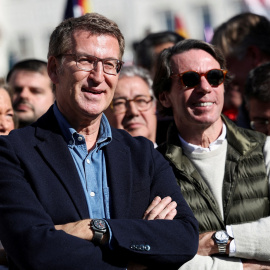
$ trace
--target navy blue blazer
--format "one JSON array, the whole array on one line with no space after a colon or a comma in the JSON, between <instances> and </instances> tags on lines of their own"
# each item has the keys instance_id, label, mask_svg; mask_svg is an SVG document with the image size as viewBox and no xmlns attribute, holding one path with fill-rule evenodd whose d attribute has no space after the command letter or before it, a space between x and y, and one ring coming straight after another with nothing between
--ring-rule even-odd
<instances>
[{"instance_id":1,"label":"navy blue blazer","mask_svg":"<svg viewBox=\"0 0 270 270\"><path fill-rule=\"evenodd\" d=\"M7 252L10 264L10 269L58 270L77 269L119 269L126 268L128 261L135 261L157 269L176 269L196 254L198 245L198 227L197 222L182 196L171 168L159 152L153 148L153 143L142 137L134 138L124 131L112 129L112 142L104 147L105 151L107 175L111 201L111 219L107 220L110 226L113 237L113 251L106 247L95 247L92 242L84 240L54 229L54 225L67 223L89 218L86 200L75 165L51 108L48 112L35 123L23 129L15 130L8 136L1 136L0 144L0 238ZM163 220L146 221L141 218L153 198L158 195L162 197L171 196L178 204L176 217L173 221Z\"/></svg>"}]
</instances>

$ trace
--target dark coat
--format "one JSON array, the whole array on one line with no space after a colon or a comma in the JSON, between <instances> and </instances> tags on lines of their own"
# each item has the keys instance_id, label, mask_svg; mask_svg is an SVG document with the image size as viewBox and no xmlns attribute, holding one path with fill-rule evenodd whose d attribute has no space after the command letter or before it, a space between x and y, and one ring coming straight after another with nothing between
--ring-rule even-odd
<instances>
[{"instance_id":1,"label":"dark coat","mask_svg":"<svg viewBox=\"0 0 270 270\"><path fill-rule=\"evenodd\" d=\"M143 138L133 138L124 131L112 129L112 142L104 147L106 161L108 185L110 190L111 212L111 218L108 222L113 236L113 251L106 247L102 248L94 246L92 242L84 240L54 229L54 225L67 223L89 218L86 200L75 165L51 108L48 112L35 123L23 129L15 130L8 136L1 136L0 141L0 237L7 252L10 262L10 269L60 270L75 269L114 269L125 268L128 261L133 260L160 269L176 269L196 254L198 245L198 228L197 222L182 196L170 166L160 153L154 149L151 142ZM171 196L178 204L176 217L173 221L163 220L147 221L141 219L147 207L157 194L162 197ZM150 250L143 249L146 245L150 245Z\"/></svg>"}]
</instances>

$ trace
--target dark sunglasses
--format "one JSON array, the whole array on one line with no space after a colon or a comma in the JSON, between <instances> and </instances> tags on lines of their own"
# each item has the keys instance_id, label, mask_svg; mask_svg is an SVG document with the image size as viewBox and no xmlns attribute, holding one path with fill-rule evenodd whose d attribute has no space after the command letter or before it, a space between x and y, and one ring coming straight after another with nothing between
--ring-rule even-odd
<instances>
[{"instance_id":1,"label":"dark sunglasses","mask_svg":"<svg viewBox=\"0 0 270 270\"><path fill-rule=\"evenodd\" d=\"M178 77L179 77L183 85L188 88L192 88L200 84L201 77L204 76L207 80L210 85L216 87L223 83L225 79L226 75L228 71L227 70L217 69L212 69L204 73L199 73L195 71L187 71L179 74L171 75L171 78Z\"/></svg>"}]
</instances>

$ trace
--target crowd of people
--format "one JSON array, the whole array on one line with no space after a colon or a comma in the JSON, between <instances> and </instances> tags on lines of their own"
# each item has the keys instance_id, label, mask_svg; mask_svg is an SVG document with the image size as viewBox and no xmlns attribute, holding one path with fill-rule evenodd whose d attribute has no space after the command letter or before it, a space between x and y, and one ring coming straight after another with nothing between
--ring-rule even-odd
<instances>
[{"instance_id":1,"label":"crowd of people","mask_svg":"<svg viewBox=\"0 0 270 270\"><path fill-rule=\"evenodd\" d=\"M134 63L126 66L122 59L125 47L124 37L115 22L97 13L89 13L77 18L70 18L60 23L51 34L47 62L36 59L26 59L15 64L0 83L0 166L4 172L0 174L0 249L0 269L124 269L133 270L156 269L181 269L230 270L270 269L270 244L269 239L270 209L270 22L266 17L251 13L236 15L216 28L211 42L185 38L171 31L152 33L134 45Z\"/></svg>"}]
</instances>

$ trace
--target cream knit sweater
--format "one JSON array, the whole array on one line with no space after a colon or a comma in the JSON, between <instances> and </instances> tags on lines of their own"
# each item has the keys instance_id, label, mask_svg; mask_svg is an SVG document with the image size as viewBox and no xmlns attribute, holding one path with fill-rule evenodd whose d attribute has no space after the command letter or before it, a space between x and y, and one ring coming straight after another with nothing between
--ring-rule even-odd
<instances>
[{"instance_id":1,"label":"cream knit sweater","mask_svg":"<svg viewBox=\"0 0 270 270\"><path fill-rule=\"evenodd\" d=\"M197 255L190 261L183 265L180 269L183 270L195 270L199 269L210 270L243 270L243 264L239 258L255 259L261 261L270 261L270 217L266 217L254 222L237 225L232 225L232 229L235 241L236 249L235 257L229 257L229 258L218 256L201 256ZM216 150L208 152L196 153L190 152L185 149L185 153L193 163L200 173L212 192L219 205L220 210L223 217L222 192L222 184L224 173L225 162L227 146L227 142L225 139L222 144ZM265 163L267 168L267 173L269 180L269 191L270 189L270 136L268 136L264 148Z\"/></svg>"}]
</instances>

